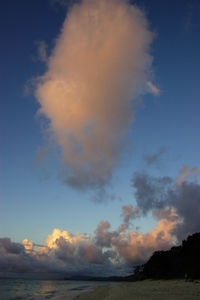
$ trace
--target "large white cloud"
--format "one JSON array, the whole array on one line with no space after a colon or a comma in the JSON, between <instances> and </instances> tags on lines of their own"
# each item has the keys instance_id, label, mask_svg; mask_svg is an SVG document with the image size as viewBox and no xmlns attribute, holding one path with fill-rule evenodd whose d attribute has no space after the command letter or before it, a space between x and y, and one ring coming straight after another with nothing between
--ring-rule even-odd
<instances>
[{"instance_id":1,"label":"large white cloud","mask_svg":"<svg viewBox=\"0 0 200 300\"><path fill-rule=\"evenodd\" d=\"M158 95L158 90L150 81L152 58L150 54L150 45L154 36L148 28L147 21L142 11L135 5L130 5L126 0L83 0L74 5L68 13L62 28L61 33L57 39L51 55L47 60L47 71L39 80L36 91L36 97L40 105L40 111L49 121L49 130L61 150L63 164L68 167L64 181L72 186L81 188L90 187L101 187L110 179L118 157L123 148L123 140L130 125L134 118L134 105L137 101L138 96L145 92L152 92Z\"/></svg>"}]
</instances>

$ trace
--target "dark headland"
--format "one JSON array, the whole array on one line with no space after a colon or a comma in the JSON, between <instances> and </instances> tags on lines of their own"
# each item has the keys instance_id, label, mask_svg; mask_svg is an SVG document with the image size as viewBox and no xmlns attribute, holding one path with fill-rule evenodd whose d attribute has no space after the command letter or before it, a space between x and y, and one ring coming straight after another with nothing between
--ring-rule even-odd
<instances>
[{"instance_id":1,"label":"dark headland","mask_svg":"<svg viewBox=\"0 0 200 300\"><path fill-rule=\"evenodd\" d=\"M165 251L155 251L150 258L145 264L135 267L133 274L125 277L120 277L116 276L110 277L78 277L68 278L71 280L78 280L101 281L135 281L147 279L184 279L189 280L196 279L200 279L200 233L195 233L194 235L188 236L186 240L183 240L181 245L173 247L169 250Z\"/></svg>"},{"instance_id":2,"label":"dark headland","mask_svg":"<svg viewBox=\"0 0 200 300\"><path fill-rule=\"evenodd\" d=\"M136 267L133 274L127 277L108 278L94 279L97 280L128 281L118 285L98 287L94 291L77 296L76 300L101 300L105 299L110 300L120 300L124 299L129 300L178 300L200 300L200 233L195 233L182 242L180 246L173 247L169 250L165 251L156 251L145 264Z\"/></svg>"}]
</instances>

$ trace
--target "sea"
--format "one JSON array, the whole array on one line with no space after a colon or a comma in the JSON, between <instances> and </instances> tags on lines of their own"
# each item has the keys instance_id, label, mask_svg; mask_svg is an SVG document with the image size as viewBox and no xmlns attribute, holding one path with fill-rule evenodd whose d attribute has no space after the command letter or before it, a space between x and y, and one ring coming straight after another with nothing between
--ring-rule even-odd
<instances>
[{"instance_id":1,"label":"sea","mask_svg":"<svg viewBox=\"0 0 200 300\"><path fill-rule=\"evenodd\" d=\"M46 299L57 300L71 300L82 293L92 290L97 286L108 285L112 285L117 283L115 282L84 281L58 280L42 280L20 279L0 279L0 300L34 300Z\"/></svg>"}]
</instances>

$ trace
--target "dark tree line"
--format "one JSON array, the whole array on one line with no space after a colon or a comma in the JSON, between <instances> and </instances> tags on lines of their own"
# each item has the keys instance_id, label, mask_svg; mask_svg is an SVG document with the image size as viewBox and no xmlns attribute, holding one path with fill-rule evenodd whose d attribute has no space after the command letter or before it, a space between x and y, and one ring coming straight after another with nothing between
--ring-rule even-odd
<instances>
[{"instance_id":1,"label":"dark tree line","mask_svg":"<svg viewBox=\"0 0 200 300\"><path fill-rule=\"evenodd\" d=\"M200 278L200 233L195 233L182 242L182 246L173 247L167 251L156 251L144 265L136 267L133 278L137 280L149 278L155 279L186 278L192 278L190 279Z\"/></svg>"}]
</instances>

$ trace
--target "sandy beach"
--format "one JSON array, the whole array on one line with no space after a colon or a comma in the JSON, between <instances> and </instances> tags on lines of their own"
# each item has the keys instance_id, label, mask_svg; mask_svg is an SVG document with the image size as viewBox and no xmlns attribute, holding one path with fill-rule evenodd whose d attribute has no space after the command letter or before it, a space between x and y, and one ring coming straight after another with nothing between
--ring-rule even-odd
<instances>
[{"instance_id":1,"label":"sandy beach","mask_svg":"<svg viewBox=\"0 0 200 300\"><path fill-rule=\"evenodd\" d=\"M145 280L143 281L124 283L113 286L108 286L98 287L91 292L85 293L75 298L77 300L124 300L122 299L130 300L144 300L148 299L157 300L177 300L181 299L188 300L193 299L195 300L200 299L200 280L198 280L191 282L183 280Z\"/></svg>"}]
</instances>

